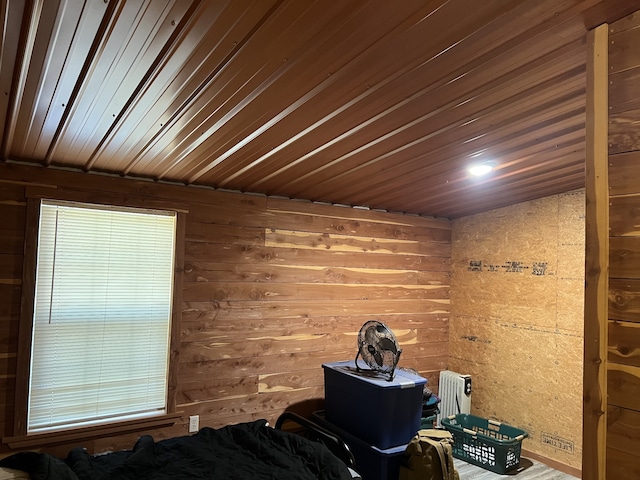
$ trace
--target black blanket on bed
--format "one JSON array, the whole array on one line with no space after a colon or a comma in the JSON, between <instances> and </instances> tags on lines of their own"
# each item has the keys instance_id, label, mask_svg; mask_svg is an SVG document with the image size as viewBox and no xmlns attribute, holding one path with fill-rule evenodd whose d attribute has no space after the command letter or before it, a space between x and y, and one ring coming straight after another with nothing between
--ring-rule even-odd
<instances>
[{"instance_id":1,"label":"black blanket on bed","mask_svg":"<svg viewBox=\"0 0 640 480\"><path fill-rule=\"evenodd\" d=\"M78 480L189 479L206 479L343 480L351 478L346 467L323 445L300 436L268 427L263 419L255 422L232 425L219 429L203 428L197 434L154 442L151 436L141 436L132 450L93 456L81 448L72 449L64 460L43 453L31 452L18 453L0 461L0 466L28 471L32 479Z\"/></svg>"}]
</instances>

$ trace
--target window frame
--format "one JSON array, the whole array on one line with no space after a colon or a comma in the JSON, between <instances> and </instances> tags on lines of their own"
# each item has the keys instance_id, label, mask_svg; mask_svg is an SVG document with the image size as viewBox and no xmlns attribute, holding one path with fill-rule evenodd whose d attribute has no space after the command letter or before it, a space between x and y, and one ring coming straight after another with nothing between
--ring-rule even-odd
<instances>
[{"instance_id":1,"label":"window frame","mask_svg":"<svg viewBox=\"0 0 640 480\"><path fill-rule=\"evenodd\" d=\"M163 427L173 425L180 416L176 409L176 400L178 365L180 346L183 272L187 207L173 202L155 200L147 197L134 198L128 197L124 203L119 196L94 192L68 191L39 187L27 187L26 194L27 201L25 235L24 261L18 342L13 436L2 440L12 448L27 447L122 433L134 430ZM38 231L42 199L60 200L126 207L176 211L176 221L172 308L169 347L168 379L166 397L166 410L164 414L143 418L61 430L50 432L27 434L27 418L33 323L35 292Z\"/></svg>"}]
</instances>

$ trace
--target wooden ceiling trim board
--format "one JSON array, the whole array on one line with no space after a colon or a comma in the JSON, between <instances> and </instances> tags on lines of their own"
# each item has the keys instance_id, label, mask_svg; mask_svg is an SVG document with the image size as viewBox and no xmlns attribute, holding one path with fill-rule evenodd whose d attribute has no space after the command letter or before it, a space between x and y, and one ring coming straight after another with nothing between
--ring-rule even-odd
<instances>
[{"instance_id":1,"label":"wooden ceiling trim board","mask_svg":"<svg viewBox=\"0 0 640 480\"><path fill-rule=\"evenodd\" d=\"M142 157L163 136L167 135L174 124L182 121L182 115L202 92L228 65L229 60L237 49L238 42L234 42L234 36L244 37L256 22L248 13L262 17L275 5L260 1L261 10L245 12L240 2L231 2L228 8L223 8L216 2L200 2L186 14L178 28L182 34L175 40L165 62L159 65L129 109L112 131L109 139L103 145L96 167L106 164L110 166L113 158L123 158L121 170L125 175L132 174L140 162L145 162L142 168L147 168L152 164ZM229 28L224 28L225 22L233 23ZM151 172L150 176L157 177L157 173Z\"/></svg>"},{"instance_id":2,"label":"wooden ceiling trim board","mask_svg":"<svg viewBox=\"0 0 640 480\"><path fill-rule=\"evenodd\" d=\"M487 104L492 97L483 96L490 92L495 95L504 96L508 90L524 90L530 87L529 83L536 79L529 74L527 69L520 69L508 75L498 76L500 83L492 82L489 80L483 85L479 85L473 93L471 97L456 97L439 107L422 116L422 120L426 120L432 117L438 116L438 122L444 121L441 115L453 107L463 104L474 97L479 98ZM335 157L336 152L326 152L334 158L332 161L322 164L310 171L305 171L300 168L295 169L290 176L281 176L284 172L295 165L296 161L290 162L288 166L276 171L279 175L277 179L280 188L269 189L270 193L280 194L284 191L289 191L293 190L296 184L305 185L306 181L313 176L317 175L324 170L331 169L334 178L344 170L348 170L354 166L344 164L337 169L338 165L346 159L364 150L368 145L362 145L356 149L342 154L342 156ZM569 48L561 57L564 61L545 58L545 62L548 68L554 67L560 70L565 68L569 69L576 65L574 48ZM374 145L387 138L392 134L386 133L384 137L379 137L370 145ZM432 95L442 101L447 98L444 94ZM543 64L535 61L534 66L541 69ZM250 185L250 188L258 189L259 184L255 183ZM523 84L519 84L514 81L518 76ZM547 85L555 85L557 81L547 82ZM423 93L432 93L427 87ZM452 88L452 94L458 93L456 89ZM392 133L396 134L405 129L404 128ZM544 86L542 87L536 87L539 92ZM377 120L379 117L375 117L371 120ZM375 158L369 161L375 163ZM293 194L299 195L300 191ZM410 100L415 99L410 96ZM465 113L464 116L470 115ZM567 65L563 65L566 61ZM464 117L461 113L460 117Z\"/></svg>"},{"instance_id":3,"label":"wooden ceiling trim board","mask_svg":"<svg viewBox=\"0 0 640 480\"><path fill-rule=\"evenodd\" d=\"M246 137L240 142L216 157L215 161L210 162L196 172L189 176L188 182L192 183L219 165L225 160L235 153L249 141L253 140L277 123L293 112L300 106L304 104L314 97L318 95L329 86L342 79L353 71L353 65L364 58L372 52L381 42L389 37L397 35L405 25L409 25L413 26L418 19L422 19L431 15L437 10L442 2L436 2L436 8L429 6L427 11L415 14L385 34L345 64L339 68L323 81L317 85L311 90L281 111L274 117L259 127ZM370 88L364 92L364 96L370 95L377 90L374 88ZM224 186L224 184L215 183L219 186Z\"/></svg>"}]
</instances>

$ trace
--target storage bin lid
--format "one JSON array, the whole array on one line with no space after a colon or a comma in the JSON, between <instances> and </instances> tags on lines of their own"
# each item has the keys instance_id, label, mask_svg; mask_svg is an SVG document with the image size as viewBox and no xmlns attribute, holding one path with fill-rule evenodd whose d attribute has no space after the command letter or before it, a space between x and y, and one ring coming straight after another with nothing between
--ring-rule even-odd
<instances>
[{"instance_id":1,"label":"storage bin lid","mask_svg":"<svg viewBox=\"0 0 640 480\"><path fill-rule=\"evenodd\" d=\"M397 368L394 373L394 377L390 382L388 379L388 374L381 373L370 370L364 363L360 364L360 372L356 367L354 360L326 363L321 366L325 369L352 377L358 380L366 383L374 387L387 389L392 388L399 388L401 389L412 388L426 384L427 380L420 376Z\"/></svg>"}]
</instances>

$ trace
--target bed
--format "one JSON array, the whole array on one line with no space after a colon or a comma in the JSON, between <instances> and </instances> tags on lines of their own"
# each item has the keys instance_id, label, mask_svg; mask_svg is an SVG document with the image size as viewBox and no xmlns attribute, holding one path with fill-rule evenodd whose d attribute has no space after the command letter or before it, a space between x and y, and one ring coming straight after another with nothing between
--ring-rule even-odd
<instances>
[{"instance_id":1,"label":"bed","mask_svg":"<svg viewBox=\"0 0 640 480\"><path fill-rule=\"evenodd\" d=\"M101 480L116 479L121 480L208 479L349 480L360 477L355 473L353 457L347 445L339 438L311 421L287 411L278 420L274 429L264 419L215 429L204 427L196 434L156 441L149 435L141 436L131 450L94 455L88 454L81 446L70 450L64 459L39 452L20 452L0 460L0 478L28 478L32 480ZM295 423L295 431L283 430L283 424Z\"/></svg>"}]
</instances>

